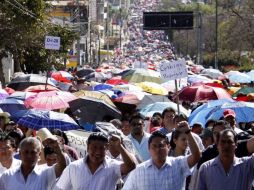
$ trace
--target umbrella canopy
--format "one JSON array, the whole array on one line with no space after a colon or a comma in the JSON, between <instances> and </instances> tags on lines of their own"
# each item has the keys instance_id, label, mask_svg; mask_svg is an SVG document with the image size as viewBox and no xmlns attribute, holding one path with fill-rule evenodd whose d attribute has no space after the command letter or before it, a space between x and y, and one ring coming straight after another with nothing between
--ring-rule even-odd
<instances>
[{"instance_id":1,"label":"umbrella canopy","mask_svg":"<svg viewBox=\"0 0 254 190\"><path fill-rule=\"evenodd\" d=\"M248 74L242 73L238 72L240 73L234 74L229 75L229 79L231 83L252 83L250 82L254 80L254 79L247 75Z\"/></svg>"},{"instance_id":2,"label":"umbrella canopy","mask_svg":"<svg viewBox=\"0 0 254 190\"><path fill-rule=\"evenodd\" d=\"M55 86L51 79L48 79L44 76L39 75L35 74L25 74L27 75L22 75L18 76L11 81L8 85L8 87L10 87L14 89L15 90L19 90L21 91L29 87L29 86L43 84L45 85L46 84L46 80L48 81L48 85Z\"/></svg>"},{"instance_id":3,"label":"umbrella canopy","mask_svg":"<svg viewBox=\"0 0 254 190\"><path fill-rule=\"evenodd\" d=\"M105 102L113 107L115 107L114 103L111 100L107 94L97 91L88 91L83 90L76 92L73 94L79 98L86 97L88 97L104 101Z\"/></svg>"},{"instance_id":4,"label":"umbrella canopy","mask_svg":"<svg viewBox=\"0 0 254 190\"><path fill-rule=\"evenodd\" d=\"M140 87L132 84L126 84L122 85L117 85L112 88L112 90L119 90L123 92L129 91L136 92L141 92L144 90Z\"/></svg>"},{"instance_id":5,"label":"umbrella canopy","mask_svg":"<svg viewBox=\"0 0 254 190\"><path fill-rule=\"evenodd\" d=\"M248 102L227 102L229 103L225 103L220 106L216 107L209 112L205 117L207 120L212 119L216 120L220 119L223 115L223 111L226 109L233 109L236 114L236 120L238 123L241 122L253 122L254 120L254 103Z\"/></svg>"},{"instance_id":6,"label":"umbrella canopy","mask_svg":"<svg viewBox=\"0 0 254 190\"><path fill-rule=\"evenodd\" d=\"M2 100L8 97L9 95L4 89L0 89L0 100Z\"/></svg>"},{"instance_id":7,"label":"umbrella canopy","mask_svg":"<svg viewBox=\"0 0 254 190\"><path fill-rule=\"evenodd\" d=\"M253 79L254 77L254 70L249 71L251 72L246 73L249 77Z\"/></svg>"},{"instance_id":8,"label":"umbrella canopy","mask_svg":"<svg viewBox=\"0 0 254 190\"><path fill-rule=\"evenodd\" d=\"M212 78L214 79L218 79L219 77L223 75L224 74L220 71L216 69L205 69L201 71L201 74L203 74L207 75Z\"/></svg>"},{"instance_id":9,"label":"umbrella canopy","mask_svg":"<svg viewBox=\"0 0 254 190\"><path fill-rule=\"evenodd\" d=\"M140 112L143 116L148 117L152 117L152 116L155 112L159 112L162 113L164 109L169 107L173 109L177 112L177 104L173 102L155 102L157 103L150 104L141 109ZM179 105L180 109L180 113L184 114L185 116L189 116L189 113L188 112L183 106Z\"/></svg>"},{"instance_id":10,"label":"umbrella canopy","mask_svg":"<svg viewBox=\"0 0 254 190\"><path fill-rule=\"evenodd\" d=\"M38 92L53 91L58 91L60 90L56 87L49 85L45 86L47 85L33 85L35 86L31 86L23 90L23 91L28 92L34 92L38 93Z\"/></svg>"},{"instance_id":11,"label":"umbrella canopy","mask_svg":"<svg viewBox=\"0 0 254 190\"><path fill-rule=\"evenodd\" d=\"M243 88L242 88L235 92L232 96L232 97L236 97L240 94L245 95L247 95L251 93L254 93L254 88L252 87L245 87Z\"/></svg>"},{"instance_id":12,"label":"umbrella canopy","mask_svg":"<svg viewBox=\"0 0 254 190\"><path fill-rule=\"evenodd\" d=\"M107 79L106 83L112 85L126 84L128 84L128 81L123 80L119 78L112 78L108 80Z\"/></svg>"},{"instance_id":13,"label":"umbrella canopy","mask_svg":"<svg viewBox=\"0 0 254 190\"><path fill-rule=\"evenodd\" d=\"M52 111L42 110L31 109L26 111L22 110L23 111L18 111L17 113L13 114L11 118L16 121L17 121L17 124L36 130L38 130L44 127L50 129L48 130L55 129L59 129L63 131L81 128L79 126L69 115Z\"/></svg>"},{"instance_id":14,"label":"umbrella canopy","mask_svg":"<svg viewBox=\"0 0 254 190\"><path fill-rule=\"evenodd\" d=\"M168 90L166 91L174 92L176 91L175 84L175 80L169 80L169 81L162 83L161 86L165 88L166 89ZM183 87L187 86L187 78L180 78L182 79L177 79L177 84L178 90L182 89Z\"/></svg>"},{"instance_id":15,"label":"umbrella canopy","mask_svg":"<svg viewBox=\"0 0 254 190\"><path fill-rule=\"evenodd\" d=\"M27 92L17 91L15 92L8 97L9 98L20 100L24 101L25 100L32 96L34 96L37 94L34 92Z\"/></svg>"},{"instance_id":16,"label":"umbrella canopy","mask_svg":"<svg viewBox=\"0 0 254 190\"><path fill-rule=\"evenodd\" d=\"M114 87L112 85L106 84L99 84L93 87L94 92L95 91L104 90L108 89L112 89Z\"/></svg>"},{"instance_id":17,"label":"umbrella canopy","mask_svg":"<svg viewBox=\"0 0 254 190\"><path fill-rule=\"evenodd\" d=\"M55 79L56 81L63 82L71 82L70 80L74 77L69 73L65 71L58 71L56 72L52 72L51 77Z\"/></svg>"},{"instance_id":18,"label":"umbrella canopy","mask_svg":"<svg viewBox=\"0 0 254 190\"><path fill-rule=\"evenodd\" d=\"M87 68L88 69L82 69L77 71L76 74L79 78L83 78L94 72L95 72L95 70Z\"/></svg>"},{"instance_id":19,"label":"umbrella canopy","mask_svg":"<svg viewBox=\"0 0 254 190\"><path fill-rule=\"evenodd\" d=\"M20 110L25 110L27 109L24 104L24 102L20 100L12 99L11 98L9 99L0 100L0 108L5 112L9 112L11 115L16 112Z\"/></svg>"},{"instance_id":20,"label":"umbrella canopy","mask_svg":"<svg viewBox=\"0 0 254 190\"><path fill-rule=\"evenodd\" d=\"M48 92L41 92L25 100L25 103L26 107L30 107L39 109L52 110L58 109L65 108L69 107L68 101L69 102L78 98L70 92L60 91L50 91Z\"/></svg>"},{"instance_id":21,"label":"umbrella canopy","mask_svg":"<svg viewBox=\"0 0 254 190\"><path fill-rule=\"evenodd\" d=\"M168 93L168 91L163 87L159 84L152 82L142 82L137 84L135 84L143 89L143 91L153 94L162 95L167 95Z\"/></svg>"},{"instance_id":22,"label":"umbrella canopy","mask_svg":"<svg viewBox=\"0 0 254 190\"><path fill-rule=\"evenodd\" d=\"M138 105L137 108L137 109L141 109L145 107L146 105L151 104L158 102L170 102L168 98L166 97L168 96L158 95L145 95Z\"/></svg>"},{"instance_id":23,"label":"umbrella canopy","mask_svg":"<svg viewBox=\"0 0 254 190\"><path fill-rule=\"evenodd\" d=\"M144 97L144 93L138 92L125 92L124 95L114 99L113 98L114 102L120 102L128 104L132 104L136 105L140 103L140 102L143 98Z\"/></svg>"},{"instance_id":24,"label":"umbrella canopy","mask_svg":"<svg viewBox=\"0 0 254 190\"><path fill-rule=\"evenodd\" d=\"M15 90L11 88L7 87L5 87L4 90L10 95L15 92Z\"/></svg>"},{"instance_id":25,"label":"umbrella canopy","mask_svg":"<svg viewBox=\"0 0 254 190\"><path fill-rule=\"evenodd\" d=\"M207 120L205 116L207 116L207 115L210 111L216 107L220 106L225 103L230 102L236 102L232 99L221 99L217 100L211 100L206 103L205 103L197 108L192 112L188 118L188 121L191 127L194 123L200 122L200 124L201 122L204 127L205 125Z\"/></svg>"},{"instance_id":26,"label":"umbrella canopy","mask_svg":"<svg viewBox=\"0 0 254 190\"><path fill-rule=\"evenodd\" d=\"M153 82L161 84L162 82L162 80L160 76L159 72L156 72L152 70L147 69L131 69L131 70L122 75L122 79L133 83L138 83L147 81L148 82Z\"/></svg>"},{"instance_id":27,"label":"umbrella canopy","mask_svg":"<svg viewBox=\"0 0 254 190\"><path fill-rule=\"evenodd\" d=\"M227 98L225 99L231 99L231 97L229 93L225 90L221 88L213 87L205 85L195 85L193 86L188 86L184 88L180 91L178 92L179 98L179 100L183 101L194 102L206 101L210 100L221 99ZM176 98L176 97L177 96L173 97Z\"/></svg>"},{"instance_id":28,"label":"umbrella canopy","mask_svg":"<svg viewBox=\"0 0 254 190\"><path fill-rule=\"evenodd\" d=\"M212 79L210 79L204 76L198 75L189 75L187 79L187 82L190 84L199 83L203 82L207 82L212 83L213 82Z\"/></svg>"},{"instance_id":29,"label":"umbrella canopy","mask_svg":"<svg viewBox=\"0 0 254 190\"><path fill-rule=\"evenodd\" d=\"M121 117L121 112L116 108L110 105L105 102L104 101L89 97L83 97L76 100L70 102L70 108L73 114L79 118L80 118L79 122L81 123L88 122L93 124L98 121L102 121L106 118L104 117L116 118L120 119Z\"/></svg>"}]
</instances>

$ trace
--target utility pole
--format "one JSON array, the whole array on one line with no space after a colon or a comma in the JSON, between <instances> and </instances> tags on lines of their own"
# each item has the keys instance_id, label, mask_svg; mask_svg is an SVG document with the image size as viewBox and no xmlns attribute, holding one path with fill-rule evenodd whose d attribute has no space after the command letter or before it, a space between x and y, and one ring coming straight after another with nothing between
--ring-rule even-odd
<instances>
[{"instance_id":1,"label":"utility pole","mask_svg":"<svg viewBox=\"0 0 254 190\"><path fill-rule=\"evenodd\" d=\"M218 69L218 0L215 0L215 11L216 9L215 18L215 69Z\"/></svg>"},{"instance_id":2,"label":"utility pole","mask_svg":"<svg viewBox=\"0 0 254 190\"><path fill-rule=\"evenodd\" d=\"M77 41L77 66L81 65L80 64L80 44L81 30L80 15L80 11L79 0L76 0L77 6L77 22L78 26L79 30L78 28L79 37Z\"/></svg>"}]
</instances>

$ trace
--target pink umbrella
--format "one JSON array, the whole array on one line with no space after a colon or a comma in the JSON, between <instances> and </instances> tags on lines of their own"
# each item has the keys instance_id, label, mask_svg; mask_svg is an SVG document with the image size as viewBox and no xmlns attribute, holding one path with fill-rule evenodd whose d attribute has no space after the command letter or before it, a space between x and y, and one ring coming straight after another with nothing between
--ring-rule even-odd
<instances>
[{"instance_id":1,"label":"pink umbrella","mask_svg":"<svg viewBox=\"0 0 254 190\"><path fill-rule=\"evenodd\" d=\"M58 109L65 108L69 107L68 101L69 102L78 98L70 92L60 91L49 91L47 92L41 92L36 95L29 98L24 101L26 107L30 107L40 109L53 110Z\"/></svg>"},{"instance_id":2,"label":"pink umbrella","mask_svg":"<svg viewBox=\"0 0 254 190\"><path fill-rule=\"evenodd\" d=\"M9 96L9 94L5 91L7 90L1 89L0 90L0 100L2 100Z\"/></svg>"},{"instance_id":3,"label":"pink umbrella","mask_svg":"<svg viewBox=\"0 0 254 190\"><path fill-rule=\"evenodd\" d=\"M142 92L125 92L123 96L113 99L114 102L119 102L129 104L134 104L136 105L140 103L140 102L143 98L145 94Z\"/></svg>"}]
</instances>

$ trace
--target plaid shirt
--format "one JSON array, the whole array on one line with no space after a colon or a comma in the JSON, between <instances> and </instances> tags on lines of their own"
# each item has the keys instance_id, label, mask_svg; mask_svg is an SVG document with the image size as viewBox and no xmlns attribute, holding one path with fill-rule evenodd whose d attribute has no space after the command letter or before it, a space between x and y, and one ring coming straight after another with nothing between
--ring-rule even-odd
<instances>
[{"instance_id":1,"label":"plaid shirt","mask_svg":"<svg viewBox=\"0 0 254 190\"><path fill-rule=\"evenodd\" d=\"M154 165L151 159L137 166L137 168L131 172L122 190L172 190L179 190L184 189L185 185L185 178L192 173L191 172L187 162L187 156L182 156L178 157L167 157L165 164L159 169Z\"/></svg>"}]
</instances>

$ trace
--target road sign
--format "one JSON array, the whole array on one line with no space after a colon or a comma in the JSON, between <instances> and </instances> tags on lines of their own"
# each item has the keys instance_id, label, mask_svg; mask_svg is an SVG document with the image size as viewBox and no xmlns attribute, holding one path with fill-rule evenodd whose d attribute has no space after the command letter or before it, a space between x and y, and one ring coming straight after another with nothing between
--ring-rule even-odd
<instances>
[{"instance_id":1,"label":"road sign","mask_svg":"<svg viewBox=\"0 0 254 190\"><path fill-rule=\"evenodd\" d=\"M60 37L50 36L46 36L45 39L45 49L58 50L60 49Z\"/></svg>"},{"instance_id":2,"label":"road sign","mask_svg":"<svg viewBox=\"0 0 254 190\"><path fill-rule=\"evenodd\" d=\"M186 69L186 64L185 60L175 60L171 61L165 61L160 64L159 68L161 76L163 79L170 80L178 79L187 77L188 76L187 67Z\"/></svg>"},{"instance_id":3,"label":"road sign","mask_svg":"<svg viewBox=\"0 0 254 190\"><path fill-rule=\"evenodd\" d=\"M143 29L146 30L164 30L173 29L178 30L185 29L193 29L193 12L144 12L143 15Z\"/></svg>"}]
</instances>

